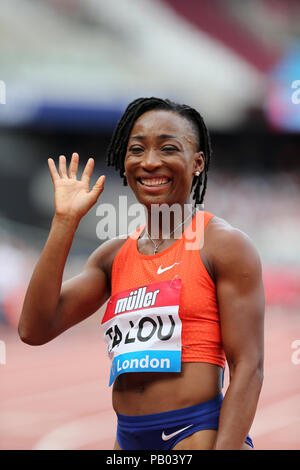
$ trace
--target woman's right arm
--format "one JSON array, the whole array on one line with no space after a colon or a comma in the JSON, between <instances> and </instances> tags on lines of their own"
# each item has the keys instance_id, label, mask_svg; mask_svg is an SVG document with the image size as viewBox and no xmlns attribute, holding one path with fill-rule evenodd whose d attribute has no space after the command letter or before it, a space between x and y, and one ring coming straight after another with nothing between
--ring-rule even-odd
<instances>
[{"instance_id":1,"label":"woman's right arm","mask_svg":"<svg viewBox=\"0 0 300 470\"><path fill-rule=\"evenodd\" d=\"M101 175L90 192L89 184L94 164L93 159L89 159L82 175L81 180L77 180L78 154L73 154L68 173L66 166L66 159L62 155L59 160L59 174L52 159L48 161L55 192L55 212L48 239L34 271L28 287L18 327L19 336L25 343L33 345L41 345L51 340L67 329L86 318L93 313L104 303L108 296L107 276L101 260L103 260L107 251L107 246L100 246L89 258L81 274L62 284L64 269L77 227L81 219L96 202L103 189L105 177Z\"/></svg>"}]
</instances>

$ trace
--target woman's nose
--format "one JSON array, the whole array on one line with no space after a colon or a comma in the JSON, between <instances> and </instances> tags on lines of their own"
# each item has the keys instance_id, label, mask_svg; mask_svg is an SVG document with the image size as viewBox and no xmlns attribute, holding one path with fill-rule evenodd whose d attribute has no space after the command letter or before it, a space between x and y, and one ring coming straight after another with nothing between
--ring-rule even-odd
<instances>
[{"instance_id":1,"label":"woman's nose","mask_svg":"<svg viewBox=\"0 0 300 470\"><path fill-rule=\"evenodd\" d=\"M161 160L159 156L155 150L150 150L146 152L142 160L141 164L143 168L150 171L161 166Z\"/></svg>"}]
</instances>

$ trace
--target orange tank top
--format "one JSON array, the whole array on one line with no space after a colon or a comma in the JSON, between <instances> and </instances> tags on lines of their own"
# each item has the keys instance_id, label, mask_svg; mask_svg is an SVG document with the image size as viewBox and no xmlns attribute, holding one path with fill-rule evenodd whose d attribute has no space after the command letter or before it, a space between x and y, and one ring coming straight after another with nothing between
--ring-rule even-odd
<instances>
[{"instance_id":1,"label":"orange tank top","mask_svg":"<svg viewBox=\"0 0 300 470\"><path fill-rule=\"evenodd\" d=\"M181 357L181 362L203 362L215 364L224 367L225 363L225 356L222 345L219 313L215 285L208 273L200 257L200 251L203 241L205 227L214 215L210 213L198 211L180 238L176 239L174 243L166 249L156 254L150 255L141 254L138 249L137 241L145 226L141 227L128 238L115 257L112 268L111 291L111 297L122 291L126 291L137 287L165 281L171 281L177 278L181 279L181 288L179 302L179 315L182 324L181 339L182 346Z\"/></svg>"}]
</instances>

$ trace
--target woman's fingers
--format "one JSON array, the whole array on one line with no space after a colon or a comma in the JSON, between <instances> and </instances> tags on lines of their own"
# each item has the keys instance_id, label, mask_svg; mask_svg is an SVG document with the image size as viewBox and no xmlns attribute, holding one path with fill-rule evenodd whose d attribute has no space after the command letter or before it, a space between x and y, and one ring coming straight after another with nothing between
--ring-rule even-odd
<instances>
[{"instance_id":1,"label":"woman's fingers","mask_svg":"<svg viewBox=\"0 0 300 470\"><path fill-rule=\"evenodd\" d=\"M57 178L60 177L67 177L71 178L76 179L78 167L79 160L79 156L78 153L73 153L69 167L69 172L67 172L67 165L66 158L64 155L60 155L59 158L59 171L57 172L56 166L54 160L51 158L48 159L48 164L51 176L53 181Z\"/></svg>"},{"instance_id":2,"label":"woman's fingers","mask_svg":"<svg viewBox=\"0 0 300 470\"><path fill-rule=\"evenodd\" d=\"M88 185L89 185L90 180L94 167L94 160L93 158L89 158L82 174L81 181Z\"/></svg>"},{"instance_id":3,"label":"woman's fingers","mask_svg":"<svg viewBox=\"0 0 300 470\"><path fill-rule=\"evenodd\" d=\"M73 152L71 160L69 167L69 177L76 180L78 167L79 161L79 157L78 153Z\"/></svg>"},{"instance_id":4,"label":"woman's fingers","mask_svg":"<svg viewBox=\"0 0 300 470\"><path fill-rule=\"evenodd\" d=\"M53 159L51 158L49 158L48 161L48 165L49 169L53 184L54 184L56 179L59 178L59 175L57 171L56 166Z\"/></svg>"},{"instance_id":5,"label":"woman's fingers","mask_svg":"<svg viewBox=\"0 0 300 470\"><path fill-rule=\"evenodd\" d=\"M101 175L103 176L100 176L94 185L91 191L91 194L97 199L102 192L104 188L105 176L106 175Z\"/></svg>"},{"instance_id":6,"label":"woman's fingers","mask_svg":"<svg viewBox=\"0 0 300 470\"><path fill-rule=\"evenodd\" d=\"M57 171L55 163L53 159L51 158L48 159L48 164L53 183L60 178L64 178L77 179L77 174L79 163L79 155L75 151L72 155L71 161L69 166L69 170L67 170L67 163L66 158L63 154L59 156L59 160L58 171ZM86 186L89 187L90 179L92 175L95 163L93 158L89 158L86 164L81 177L81 182L85 183ZM93 188L92 191L97 192L102 192L104 184L105 176L103 175L98 178L98 179Z\"/></svg>"},{"instance_id":7,"label":"woman's fingers","mask_svg":"<svg viewBox=\"0 0 300 470\"><path fill-rule=\"evenodd\" d=\"M67 173L66 158L64 155L60 155L59 158L59 175L62 177L67 177Z\"/></svg>"}]
</instances>

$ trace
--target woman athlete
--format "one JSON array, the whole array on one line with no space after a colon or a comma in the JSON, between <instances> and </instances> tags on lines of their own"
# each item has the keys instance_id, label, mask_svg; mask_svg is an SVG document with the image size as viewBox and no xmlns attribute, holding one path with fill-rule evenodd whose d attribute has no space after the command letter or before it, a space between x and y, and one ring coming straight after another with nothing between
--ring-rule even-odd
<instances>
[{"instance_id":1,"label":"woman athlete","mask_svg":"<svg viewBox=\"0 0 300 470\"><path fill-rule=\"evenodd\" d=\"M110 382L113 386L113 406L118 418L117 436L114 449L215 449L252 449L253 445L248 433L254 418L263 380L263 345L264 299L260 260L256 250L247 236L224 220L205 211L185 213L184 209L192 193L196 206L203 202L211 153L210 138L202 117L193 108L157 98L140 98L130 104L116 127L108 152L108 165L114 165L146 210L147 223L129 236L106 241L92 253L80 275L62 283L63 272L75 232L81 219L97 201L104 188L104 174L99 178L90 191L89 184L95 161L89 158L80 180L77 176L79 156L74 152L68 169L65 156L59 156L58 172L53 159L48 160L55 193L55 211L48 239L30 281L19 323L19 333L21 340L30 345L45 344L69 328L93 314L109 299L102 322L103 332L112 364ZM171 215L169 237L165 238L162 217L155 217L154 209L164 205L182 208L181 214ZM229 366L230 382L224 398L221 392L225 358ZM188 244L192 233L197 235L192 248Z\"/></svg>"}]
</instances>

